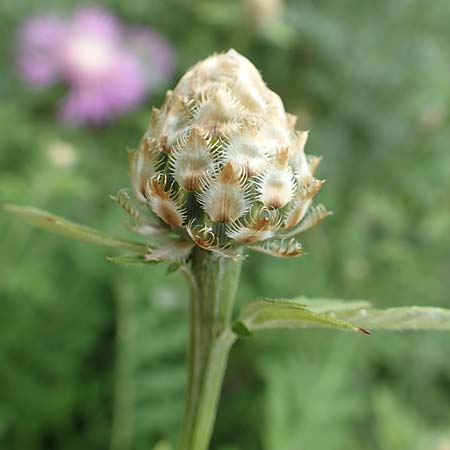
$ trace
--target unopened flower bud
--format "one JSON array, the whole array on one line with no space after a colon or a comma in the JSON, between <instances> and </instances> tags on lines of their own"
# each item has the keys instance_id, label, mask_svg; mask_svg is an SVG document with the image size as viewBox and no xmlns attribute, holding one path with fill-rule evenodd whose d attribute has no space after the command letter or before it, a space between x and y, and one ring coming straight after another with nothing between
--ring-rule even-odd
<instances>
[{"instance_id":1,"label":"unopened flower bud","mask_svg":"<svg viewBox=\"0 0 450 450\"><path fill-rule=\"evenodd\" d=\"M130 157L131 183L136 200L147 207L171 233L175 233L203 248L233 257L238 247L244 244L255 250L283 257L301 254L301 246L293 237L321 220L329 214L323 206L311 207L312 198L324 183L313 176L321 158L304 155L308 131L295 131L296 117L285 112L281 99L265 85L258 71L249 61L234 50L212 56L192 67L181 79L173 91L169 91L161 109L154 109L149 127L139 147Z\"/></svg>"}]
</instances>

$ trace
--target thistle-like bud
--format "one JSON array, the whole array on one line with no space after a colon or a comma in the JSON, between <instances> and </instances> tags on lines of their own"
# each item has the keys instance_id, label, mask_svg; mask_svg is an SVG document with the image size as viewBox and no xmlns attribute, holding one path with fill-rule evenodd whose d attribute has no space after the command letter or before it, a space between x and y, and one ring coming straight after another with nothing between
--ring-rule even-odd
<instances>
[{"instance_id":1,"label":"thistle-like bud","mask_svg":"<svg viewBox=\"0 0 450 450\"><path fill-rule=\"evenodd\" d=\"M314 172L320 161L319 157L307 156L303 153L309 132L295 130L296 117L285 112L281 99L265 85L259 73L249 60L232 49L225 53L211 56L192 67L181 79L173 91L168 91L162 109L154 109L149 126L138 148L130 156L131 184L135 199L159 218L158 230L165 228L169 232L207 250L234 257L239 246L246 245L255 250L281 257L301 255L301 245L293 238L299 233L313 226L329 214L323 206L311 207L312 199L324 182L314 178ZM189 254L183 246L183 258Z\"/></svg>"}]
</instances>

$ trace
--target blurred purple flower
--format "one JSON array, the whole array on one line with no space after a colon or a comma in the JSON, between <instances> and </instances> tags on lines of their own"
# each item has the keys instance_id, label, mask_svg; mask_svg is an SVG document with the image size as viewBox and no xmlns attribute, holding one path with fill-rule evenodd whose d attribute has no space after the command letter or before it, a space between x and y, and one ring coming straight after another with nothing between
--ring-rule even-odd
<instances>
[{"instance_id":1,"label":"blurred purple flower","mask_svg":"<svg viewBox=\"0 0 450 450\"><path fill-rule=\"evenodd\" d=\"M20 30L18 60L18 64L22 77L32 85L38 87L45 87L62 80L68 87L68 92L61 105L61 117L71 123L88 123L101 124L138 105L152 89L163 83L172 74L174 63L173 50L169 43L157 33L146 28L126 27L107 11L103 9L91 7L77 10L70 19L50 14L39 15L27 20Z\"/></svg>"}]
</instances>

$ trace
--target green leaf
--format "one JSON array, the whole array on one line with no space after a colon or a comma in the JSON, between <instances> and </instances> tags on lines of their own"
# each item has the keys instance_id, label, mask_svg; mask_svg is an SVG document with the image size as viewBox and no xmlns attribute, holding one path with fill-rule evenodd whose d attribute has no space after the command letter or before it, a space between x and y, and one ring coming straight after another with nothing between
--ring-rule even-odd
<instances>
[{"instance_id":1,"label":"green leaf","mask_svg":"<svg viewBox=\"0 0 450 450\"><path fill-rule=\"evenodd\" d=\"M369 302L360 300L356 301L321 299L316 300L301 297L294 299L266 299L255 301L245 306L238 320L234 324L233 329L239 336L244 336L258 330L281 328L316 328L321 327L364 332L370 334L366 328L373 330L390 330L394 331L413 330L450 330L450 309L431 307L419 307L415 306L380 309L372 309Z\"/></svg>"},{"instance_id":2,"label":"green leaf","mask_svg":"<svg viewBox=\"0 0 450 450\"><path fill-rule=\"evenodd\" d=\"M180 269L180 268L183 264L183 262L172 262L168 267L166 271L166 275L169 275L175 272Z\"/></svg>"},{"instance_id":3,"label":"green leaf","mask_svg":"<svg viewBox=\"0 0 450 450\"><path fill-rule=\"evenodd\" d=\"M139 255L126 255L124 256L106 257L107 260L117 264L123 265L128 267L131 266L139 266L146 265L144 266L159 264L161 261L150 261L146 260L143 256Z\"/></svg>"},{"instance_id":4,"label":"green leaf","mask_svg":"<svg viewBox=\"0 0 450 450\"><path fill-rule=\"evenodd\" d=\"M14 205L5 205L4 209L19 216L27 222L33 225L74 239L106 246L116 248L128 250L137 253L144 254L148 251L145 245L128 241L113 237L108 234L98 230L73 222L39 209L31 207L21 207Z\"/></svg>"},{"instance_id":5,"label":"green leaf","mask_svg":"<svg viewBox=\"0 0 450 450\"><path fill-rule=\"evenodd\" d=\"M373 329L398 331L415 330L431 330L441 331L450 330L450 309L439 308L435 307L425 307L412 306L408 307L401 307L382 309L365 309L341 311L336 311L335 317L342 320L347 320L356 323L360 326L366 327Z\"/></svg>"},{"instance_id":6,"label":"green leaf","mask_svg":"<svg viewBox=\"0 0 450 450\"><path fill-rule=\"evenodd\" d=\"M364 300L355 300L347 301L349 300L331 299L309 299L305 297L298 297L292 301L303 303L305 307L312 311L319 313L333 313L355 311L371 308L371 302Z\"/></svg>"},{"instance_id":7,"label":"green leaf","mask_svg":"<svg viewBox=\"0 0 450 450\"><path fill-rule=\"evenodd\" d=\"M240 337L249 337L253 336L253 335L244 323L243 324L240 320L236 320L232 325L232 330L234 333Z\"/></svg>"},{"instance_id":8,"label":"green leaf","mask_svg":"<svg viewBox=\"0 0 450 450\"><path fill-rule=\"evenodd\" d=\"M234 331L240 335L244 334L243 330L250 334L256 331L267 329L294 328L329 328L350 331L359 331L367 333L367 331L360 328L354 324L329 315L316 312L306 308L302 302L304 299L299 300L277 299L265 299L252 302L244 307L238 319L234 325Z\"/></svg>"}]
</instances>

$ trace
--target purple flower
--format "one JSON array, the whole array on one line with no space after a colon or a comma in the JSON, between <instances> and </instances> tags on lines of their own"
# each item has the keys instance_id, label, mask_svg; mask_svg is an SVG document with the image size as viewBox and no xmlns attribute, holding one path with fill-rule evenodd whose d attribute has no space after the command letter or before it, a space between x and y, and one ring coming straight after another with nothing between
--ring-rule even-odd
<instances>
[{"instance_id":1,"label":"purple flower","mask_svg":"<svg viewBox=\"0 0 450 450\"><path fill-rule=\"evenodd\" d=\"M101 124L135 107L155 88L169 77L173 70L174 60L172 48L168 42L155 32L145 28L127 27L122 24L106 10L93 7L78 9L70 19L50 14L39 15L29 19L20 30L19 43L18 64L22 77L32 85L38 87L48 86L56 82L64 82L68 87L68 92L61 105L61 117L71 123L86 123Z\"/></svg>"}]
</instances>

